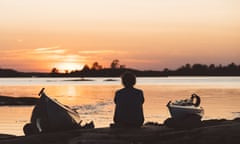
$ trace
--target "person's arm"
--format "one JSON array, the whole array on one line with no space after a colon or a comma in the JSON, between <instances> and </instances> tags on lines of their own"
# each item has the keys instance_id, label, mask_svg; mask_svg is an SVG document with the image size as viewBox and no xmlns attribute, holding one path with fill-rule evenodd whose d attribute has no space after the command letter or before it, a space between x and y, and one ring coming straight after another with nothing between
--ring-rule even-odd
<instances>
[{"instance_id":1,"label":"person's arm","mask_svg":"<svg viewBox=\"0 0 240 144\"><path fill-rule=\"evenodd\" d=\"M118 92L116 92L115 95L114 99L114 103L117 104L118 102Z\"/></svg>"},{"instance_id":2,"label":"person's arm","mask_svg":"<svg viewBox=\"0 0 240 144\"><path fill-rule=\"evenodd\" d=\"M117 110L118 96L118 92L115 93L114 102L116 106L115 107L113 120L115 123L118 122L118 114Z\"/></svg>"},{"instance_id":3,"label":"person's arm","mask_svg":"<svg viewBox=\"0 0 240 144\"><path fill-rule=\"evenodd\" d=\"M115 93L114 102L116 105L117 101L117 93Z\"/></svg>"}]
</instances>

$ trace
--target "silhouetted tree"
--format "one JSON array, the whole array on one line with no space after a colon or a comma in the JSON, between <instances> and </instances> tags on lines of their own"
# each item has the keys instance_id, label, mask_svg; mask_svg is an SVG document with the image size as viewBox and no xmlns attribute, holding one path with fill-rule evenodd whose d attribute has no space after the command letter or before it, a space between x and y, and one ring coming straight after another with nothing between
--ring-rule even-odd
<instances>
[{"instance_id":1,"label":"silhouetted tree","mask_svg":"<svg viewBox=\"0 0 240 144\"><path fill-rule=\"evenodd\" d=\"M51 73L52 73L56 74L60 72L59 71L55 66L53 69L52 67Z\"/></svg>"},{"instance_id":2,"label":"silhouetted tree","mask_svg":"<svg viewBox=\"0 0 240 144\"><path fill-rule=\"evenodd\" d=\"M175 72L180 74L181 76L182 74L185 75L189 73L191 73L192 69L192 66L189 64L184 64L186 65L182 66L175 71Z\"/></svg>"},{"instance_id":3,"label":"silhouetted tree","mask_svg":"<svg viewBox=\"0 0 240 144\"><path fill-rule=\"evenodd\" d=\"M89 71L90 70L89 66L85 64L83 68L82 67L82 71Z\"/></svg>"},{"instance_id":4,"label":"silhouetted tree","mask_svg":"<svg viewBox=\"0 0 240 144\"><path fill-rule=\"evenodd\" d=\"M227 66L229 70L230 69L232 70L237 69L237 65L234 63L232 63Z\"/></svg>"},{"instance_id":5,"label":"silhouetted tree","mask_svg":"<svg viewBox=\"0 0 240 144\"><path fill-rule=\"evenodd\" d=\"M67 74L69 73L69 70L66 70L64 71L66 75Z\"/></svg>"},{"instance_id":6,"label":"silhouetted tree","mask_svg":"<svg viewBox=\"0 0 240 144\"><path fill-rule=\"evenodd\" d=\"M209 67L210 70L214 70L215 69L215 65L214 64L210 64Z\"/></svg>"},{"instance_id":7,"label":"silhouetted tree","mask_svg":"<svg viewBox=\"0 0 240 144\"><path fill-rule=\"evenodd\" d=\"M99 62L94 62L91 69L94 70L101 70L102 68L102 66L97 63Z\"/></svg>"},{"instance_id":8,"label":"silhouetted tree","mask_svg":"<svg viewBox=\"0 0 240 144\"><path fill-rule=\"evenodd\" d=\"M190 64L186 64L185 67L187 69L191 69L191 65Z\"/></svg>"},{"instance_id":9,"label":"silhouetted tree","mask_svg":"<svg viewBox=\"0 0 240 144\"><path fill-rule=\"evenodd\" d=\"M169 73L169 69L168 68L164 68L163 72L167 73L168 71Z\"/></svg>"},{"instance_id":10,"label":"silhouetted tree","mask_svg":"<svg viewBox=\"0 0 240 144\"><path fill-rule=\"evenodd\" d=\"M127 67L124 65L120 65L120 69L123 69Z\"/></svg>"},{"instance_id":11,"label":"silhouetted tree","mask_svg":"<svg viewBox=\"0 0 240 144\"><path fill-rule=\"evenodd\" d=\"M110 64L111 69L115 69L119 68L119 61L120 60L116 59L112 61L111 66Z\"/></svg>"},{"instance_id":12,"label":"silhouetted tree","mask_svg":"<svg viewBox=\"0 0 240 144\"><path fill-rule=\"evenodd\" d=\"M193 74L197 75L201 75L209 73L208 72L208 66L206 65L199 64L195 64L192 66L192 70Z\"/></svg>"}]
</instances>

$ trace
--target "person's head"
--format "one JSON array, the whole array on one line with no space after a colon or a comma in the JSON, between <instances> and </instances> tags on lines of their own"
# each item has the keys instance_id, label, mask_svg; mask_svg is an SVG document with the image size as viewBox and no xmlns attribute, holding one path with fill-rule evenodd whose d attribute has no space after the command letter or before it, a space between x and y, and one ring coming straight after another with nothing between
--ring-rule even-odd
<instances>
[{"instance_id":1,"label":"person's head","mask_svg":"<svg viewBox=\"0 0 240 144\"><path fill-rule=\"evenodd\" d=\"M136 81L136 77L132 72L126 71L128 72L124 72L121 76L122 83L124 86L125 87L133 87L135 85Z\"/></svg>"}]
</instances>

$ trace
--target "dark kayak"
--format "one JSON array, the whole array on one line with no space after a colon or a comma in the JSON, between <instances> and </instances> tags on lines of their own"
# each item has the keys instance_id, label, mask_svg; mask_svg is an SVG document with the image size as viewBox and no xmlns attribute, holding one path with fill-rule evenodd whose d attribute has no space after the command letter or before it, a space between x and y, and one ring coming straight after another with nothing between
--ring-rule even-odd
<instances>
[{"instance_id":1,"label":"dark kayak","mask_svg":"<svg viewBox=\"0 0 240 144\"><path fill-rule=\"evenodd\" d=\"M31 123L25 125L23 129L26 135L39 133L46 132L50 132L68 130L72 129L81 128L80 122L81 124L81 122L79 114L74 110L67 106L62 104L56 100L51 98L46 95L43 88L40 92L39 94L40 98L38 103L35 106L32 113L31 119Z\"/></svg>"}]
</instances>

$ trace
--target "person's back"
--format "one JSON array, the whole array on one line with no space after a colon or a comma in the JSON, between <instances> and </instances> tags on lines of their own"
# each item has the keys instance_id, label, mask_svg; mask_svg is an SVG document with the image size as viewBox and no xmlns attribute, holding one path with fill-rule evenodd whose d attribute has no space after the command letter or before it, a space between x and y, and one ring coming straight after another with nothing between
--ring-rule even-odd
<instances>
[{"instance_id":1,"label":"person's back","mask_svg":"<svg viewBox=\"0 0 240 144\"><path fill-rule=\"evenodd\" d=\"M142 90L137 89L132 86L136 83L136 78L132 73L128 72L122 76L122 82L124 86L125 87L117 91L115 96L114 101L116 105L115 109L114 118L115 125L118 127L139 127L143 124L144 120L143 109L144 98Z\"/></svg>"}]
</instances>

